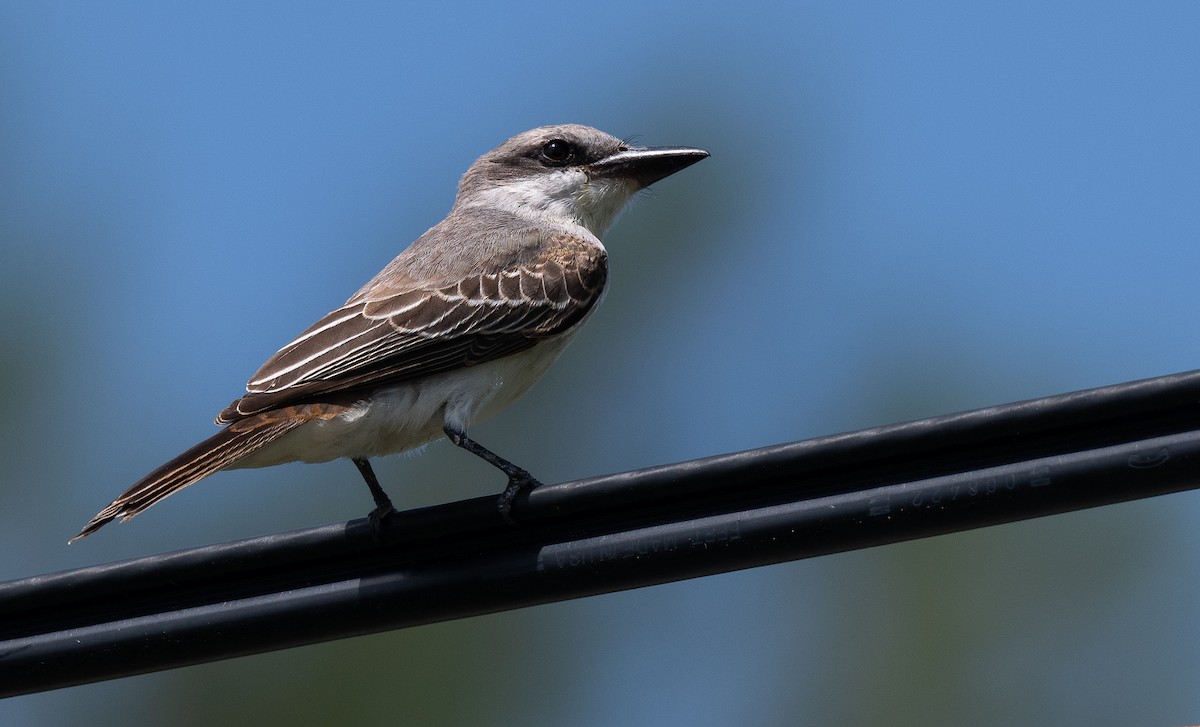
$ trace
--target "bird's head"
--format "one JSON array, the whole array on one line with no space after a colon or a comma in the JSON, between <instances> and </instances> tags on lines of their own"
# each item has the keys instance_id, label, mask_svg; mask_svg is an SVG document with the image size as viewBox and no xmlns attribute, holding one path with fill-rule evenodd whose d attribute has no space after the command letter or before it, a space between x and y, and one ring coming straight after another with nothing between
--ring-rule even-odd
<instances>
[{"instance_id":1,"label":"bird's head","mask_svg":"<svg viewBox=\"0 0 1200 727\"><path fill-rule=\"evenodd\" d=\"M468 170L460 182L457 207L477 205L506 211L541 222L583 226L599 237L611 224L624 206L637 191L708 156L704 150L687 147L635 147L599 130L581 125L568 124L536 128L513 137L478 159Z\"/></svg>"}]
</instances>

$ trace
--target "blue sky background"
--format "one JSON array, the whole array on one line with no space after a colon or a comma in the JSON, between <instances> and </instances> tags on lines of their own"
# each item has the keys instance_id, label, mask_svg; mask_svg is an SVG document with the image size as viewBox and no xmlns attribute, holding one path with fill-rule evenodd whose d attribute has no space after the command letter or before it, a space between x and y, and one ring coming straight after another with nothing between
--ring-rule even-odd
<instances>
[{"instance_id":1,"label":"blue sky background","mask_svg":"<svg viewBox=\"0 0 1200 727\"><path fill-rule=\"evenodd\" d=\"M65 540L133 480L211 432L211 419L269 354L354 290L449 209L458 177L476 157L522 129L576 121L651 144L701 145L714 156L647 192L608 234L612 284L605 304L544 382L509 411L472 434L548 482L634 468L1200 367L1195 318L1200 302L1200 5L1193 3L606 3L585 8L556 4L48 3L0 2L0 454L0 577L4 579L363 516L371 502L349 463L220 474L139 516L68 548ZM1199 495L1191 493L934 539L3 701L3 724L88 725L245 723L647 725L1195 723L1200 720ZM444 443L375 465L397 503L412 506L500 491L496 472Z\"/></svg>"}]
</instances>

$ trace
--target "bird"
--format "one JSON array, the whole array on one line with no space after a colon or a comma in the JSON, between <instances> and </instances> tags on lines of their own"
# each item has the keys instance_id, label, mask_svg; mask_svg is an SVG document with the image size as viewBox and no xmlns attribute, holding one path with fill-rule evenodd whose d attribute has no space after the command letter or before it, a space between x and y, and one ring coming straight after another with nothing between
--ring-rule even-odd
<instances>
[{"instance_id":1,"label":"bird","mask_svg":"<svg viewBox=\"0 0 1200 727\"><path fill-rule=\"evenodd\" d=\"M70 542L90 535L115 519L126 521L170 495L218 471L349 458L356 466L376 503L368 518L376 528L394 509L368 460L413 449L443 437L499 469L509 480L496 505L503 519L513 523L512 502L520 493L539 484L528 472L480 445L466 434L471 424L489 418L527 392L557 359L603 298L608 275L607 251L600 239L636 192L709 156L706 150L685 146L639 147L584 124L542 126L513 136L477 159L461 178L450 214L414 241L357 292L270 357L248 381L245 393L216 415L220 431L147 474L95 515Z\"/></svg>"}]
</instances>

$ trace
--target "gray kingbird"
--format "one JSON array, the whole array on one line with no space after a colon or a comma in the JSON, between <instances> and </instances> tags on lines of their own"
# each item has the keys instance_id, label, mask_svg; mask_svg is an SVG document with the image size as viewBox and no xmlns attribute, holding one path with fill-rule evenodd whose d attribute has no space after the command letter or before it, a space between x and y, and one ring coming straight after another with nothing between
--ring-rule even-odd
<instances>
[{"instance_id":1,"label":"gray kingbird","mask_svg":"<svg viewBox=\"0 0 1200 727\"><path fill-rule=\"evenodd\" d=\"M426 232L348 300L274 354L247 383L247 393L230 404L215 419L224 429L145 476L90 520L72 541L91 534L115 518L129 519L160 500L219 470L269 466L294 461L323 462L346 456L357 466L376 502L370 518L375 526L393 509L367 458L410 450L442 436L500 469L509 479L497 506L507 521L514 497L538 483L525 471L473 441L466 433L471 423L492 415L527 392L554 362L604 295L608 253L599 239L634 193L708 156L707 151L686 147L636 147L584 125L545 126L517 135L479 158L462 177L454 206L446 218Z\"/></svg>"}]
</instances>

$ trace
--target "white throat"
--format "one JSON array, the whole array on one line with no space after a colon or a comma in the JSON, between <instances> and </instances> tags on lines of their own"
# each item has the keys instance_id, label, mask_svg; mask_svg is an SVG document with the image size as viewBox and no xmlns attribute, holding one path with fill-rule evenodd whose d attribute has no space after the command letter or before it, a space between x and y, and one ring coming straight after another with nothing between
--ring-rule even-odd
<instances>
[{"instance_id":1,"label":"white throat","mask_svg":"<svg viewBox=\"0 0 1200 727\"><path fill-rule=\"evenodd\" d=\"M549 222L569 227L582 226L599 239L607 230L636 191L634 183L628 180L609 178L590 178L579 170L555 170L534 177L503 183L477 192L463 203L469 206L482 206L505 211L539 224Z\"/></svg>"}]
</instances>

